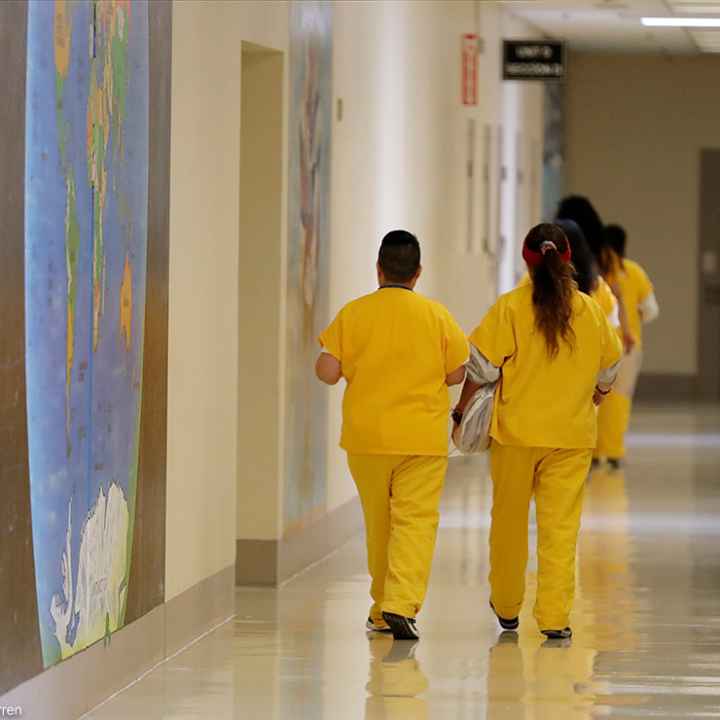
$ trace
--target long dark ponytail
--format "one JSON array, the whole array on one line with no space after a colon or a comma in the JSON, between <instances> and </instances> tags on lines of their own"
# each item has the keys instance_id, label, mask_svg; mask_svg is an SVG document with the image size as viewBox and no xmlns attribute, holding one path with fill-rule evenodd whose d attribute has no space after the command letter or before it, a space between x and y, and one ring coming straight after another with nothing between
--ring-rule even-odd
<instances>
[{"instance_id":1,"label":"long dark ponytail","mask_svg":"<svg viewBox=\"0 0 720 720\"><path fill-rule=\"evenodd\" d=\"M606 277L612 273L617 263L616 257L605 236L604 224L596 209L587 197L579 195L571 195L562 199L557 210L556 219L571 219L579 225L594 256L601 274Z\"/></svg>"},{"instance_id":2,"label":"long dark ponytail","mask_svg":"<svg viewBox=\"0 0 720 720\"><path fill-rule=\"evenodd\" d=\"M596 290L599 277L597 266L593 255L588 245L582 230L576 222L566 219L560 219L555 222L565 233L570 245L574 270L574 277L578 285L578 289L585 294L591 294Z\"/></svg>"},{"instance_id":3,"label":"long dark ponytail","mask_svg":"<svg viewBox=\"0 0 720 720\"><path fill-rule=\"evenodd\" d=\"M524 254L533 283L533 302L536 326L545 338L549 355L553 358L558 355L561 340L573 348L575 335L571 325L573 296L578 287L574 277L574 269L570 261L571 254L569 242L561 227L548 223L543 223L532 228L525 239Z\"/></svg>"}]
</instances>

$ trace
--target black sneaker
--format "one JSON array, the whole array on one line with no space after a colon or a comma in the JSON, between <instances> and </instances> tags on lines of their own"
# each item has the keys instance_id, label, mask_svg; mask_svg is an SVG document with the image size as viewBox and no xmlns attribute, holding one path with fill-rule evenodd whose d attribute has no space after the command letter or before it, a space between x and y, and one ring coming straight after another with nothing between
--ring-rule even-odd
<instances>
[{"instance_id":1,"label":"black sneaker","mask_svg":"<svg viewBox=\"0 0 720 720\"><path fill-rule=\"evenodd\" d=\"M391 629L388 625L384 624L377 623L371 619L373 618L368 617L366 624L366 629L371 632L386 633L390 633Z\"/></svg>"},{"instance_id":2,"label":"black sneaker","mask_svg":"<svg viewBox=\"0 0 720 720\"><path fill-rule=\"evenodd\" d=\"M416 622L415 618L411 618L388 612L382 612L383 617L389 626L395 640L418 640L420 636L419 632L416 626Z\"/></svg>"},{"instance_id":3,"label":"black sneaker","mask_svg":"<svg viewBox=\"0 0 720 720\"><path fill-rule=\"evenodd\" d=\"M541 633L551 640L564 640L572 638L572 631L570 627L566 627L565 629L559 630L543 630Z\"/></svg>"},{"instance_id":4,"label":"black sneaker","mask_svg":"<svg viewBox=\"0 0 720 720\"><path fill-rule=\"evenodd\" d=\"M491 601L490 606L498 621L501 627L505 631L509 631L513 632L518 630L519 626L519 618L517 617L509 619L501 617L497 612Z\"/></svg>"},{"instance_id":5,"label":"black sneaker","mask_svg":"<svg viewBox=\"0 0 720 720\"><path fill-rule=\"evenodd\" d=\"M622 463L620 459L616 458L608 458L607 462L610 469L615 471L620 470Z\"/></svg>"}]
</instances>

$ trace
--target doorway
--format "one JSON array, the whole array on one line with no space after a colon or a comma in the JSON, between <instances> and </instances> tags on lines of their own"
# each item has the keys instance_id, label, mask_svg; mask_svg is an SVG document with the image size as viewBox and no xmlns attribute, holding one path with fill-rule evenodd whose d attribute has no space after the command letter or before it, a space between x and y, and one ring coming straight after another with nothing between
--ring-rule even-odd
<instances>
[{"instance_id":1,"label":"doorway","mask_svg":"<svg viewBox=\"0 0 720 720\"><path fill-rule=\"evenodd\" d=\"M699 294L698 361L698 393L700 398L716 401L720 399L720 306L720 205L717 200L720 195L720 149L705 149L701 151L700 166L699 270Z\"/></svg>"},{"instance_id":2,"label":"doorway","mask_svg":"<svg viewBox=\"0 0 720 720\"><path fill-rule=\"evenodd\" d=\"M244 42L242 46L241 79L239 270L239 386L237 533L236 577L238 584L274 584L277 576L277 541L280 536L281 478L280 432L281 426L281 313L283 305L282 219L283 215L283 54L276 50Z\"/></svg>"}]
</instances>

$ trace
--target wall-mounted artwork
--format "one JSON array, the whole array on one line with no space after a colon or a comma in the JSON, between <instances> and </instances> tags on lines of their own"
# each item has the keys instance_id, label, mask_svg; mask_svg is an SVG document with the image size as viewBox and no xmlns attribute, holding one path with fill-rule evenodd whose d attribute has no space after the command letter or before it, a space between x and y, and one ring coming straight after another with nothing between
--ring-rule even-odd
<instances>
[{"instance_id":1,"label":"wall-mounted artwork","mask_svg":"<svg viewBox=\"0 0 720 720\"><path fill-rule=\"evenodd\" d=\"M28 34L26 189L26 359L29 450L34 549L41 642L46 666L70 655L123 626L132 548L138 462L147 260L148 114L148 5L119 1L76 3L56 0L54 5L34 2L29 5Z\"/></svg>"},{"instance_id":2,"label":"wall-mounted artwork","mask_svg":"<svg viewBox=\"0 0 720 720\"><path fill-rule=\"evenodd\" d=\"M330 2L292 2L290 14L289 212L288 237L287 359L287 392L285 526L287 530L303 525L324 510L326 491L326 394L313 376L313 364L318 351L317 338L328 318L328 300L330 172L332 93L332 10Z\"/></svg>"},{"instance_id":3,"label":"wall-mounted artwork","mask_svg":"<svg viewBox=\"0 0 720 720\"><path fill-rule=\"evenodd\" d=\"M24 461L2 492L29 501L30 508L17 504L9 521L27 526L22 535L0 536L0 541L31 549L30 573L33 581L5 612L24 618L21 642L39 650L9 678L0 667L0 692L109 635L164 601L165 450L167 394L167 295L171 4L142 0L35 0L15 5L13 23L27 28L6 72L21 80L26 103L12 120L24 143L23 162L3 166L3 187L11 186L23 222L10 227L5 246L14 263L0 266L0 287L11 281L3 275L19 271L21 279L11 278L20 314L0 318L0 334L19 336L12 346L14 368L19 373L14 428ZM0 134L12 129L9 118L0 115ZM35 614L33 625L19 608L22 602ZM0 436L0 456L9 452L6 435ZM0 367L0 392L9 392Z\"/></svg>"}]
</instances>

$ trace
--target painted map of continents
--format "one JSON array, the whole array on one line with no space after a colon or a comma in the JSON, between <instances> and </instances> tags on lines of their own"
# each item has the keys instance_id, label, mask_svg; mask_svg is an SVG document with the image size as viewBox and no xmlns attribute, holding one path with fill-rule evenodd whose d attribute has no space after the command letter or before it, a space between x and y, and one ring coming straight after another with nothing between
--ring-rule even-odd
<instances>
[{"instance_id":1,"label":"painted map of continents","mask_svg":"<svg viewBox=\"0 0 720 720\"><path fill-rule=\"evenodd\" d=\"M26 364L33 538L40 631L45 667L71 655L123 626L131 558L138 465L146 277L148 162L148 4L129 0L31 0L28 11L25 204L26 210Z\"/></svg>"}]
</instances>

